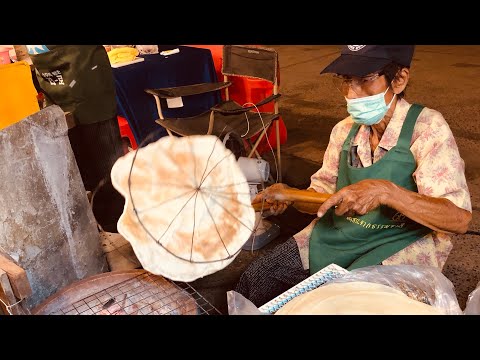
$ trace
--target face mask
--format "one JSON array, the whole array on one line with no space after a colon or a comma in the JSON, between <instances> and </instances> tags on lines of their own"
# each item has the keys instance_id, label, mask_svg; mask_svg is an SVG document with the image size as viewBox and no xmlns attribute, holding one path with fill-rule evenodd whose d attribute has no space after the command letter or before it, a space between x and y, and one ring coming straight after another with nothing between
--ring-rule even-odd
<instances>
[{"instance_id":1,"label":"face mask","mask_svg":"<svg viewBox=\"0 0 480 360\"><path fill-rule=\"evenodd\" d=\"M347 102L347 111L352 117L353 121L359 124L368 126L376 124L380 122L390 107L396 95L395 93L388 105L385 102L384 97L389 88L389 86L385 91L385 92L371 96L352 99L345 98Z\"/></svg>"}]
</instances>

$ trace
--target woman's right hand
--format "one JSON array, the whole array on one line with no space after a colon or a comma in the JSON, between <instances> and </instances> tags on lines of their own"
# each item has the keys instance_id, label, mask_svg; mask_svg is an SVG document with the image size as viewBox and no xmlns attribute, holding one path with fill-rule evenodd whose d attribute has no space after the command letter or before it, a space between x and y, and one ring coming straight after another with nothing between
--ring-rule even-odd
<instances>
[{"instance_id":1,"label":"woman's right hand","mask_svg":"<svg viewBox=\"0 0 480 360\"><path fill-rule=\"evenodd\" d=\"M288 189L293 189L285 184L281 183L277 183L268 187L261 192L257 194L255 198L252 200L252 204L264 202L264 215L269 209L272 216L273 215L278 215L283 213L292 202L290 201L281 201L275 200L275 193L277 193L281 190Z\"/></svg>"}]
</instances>

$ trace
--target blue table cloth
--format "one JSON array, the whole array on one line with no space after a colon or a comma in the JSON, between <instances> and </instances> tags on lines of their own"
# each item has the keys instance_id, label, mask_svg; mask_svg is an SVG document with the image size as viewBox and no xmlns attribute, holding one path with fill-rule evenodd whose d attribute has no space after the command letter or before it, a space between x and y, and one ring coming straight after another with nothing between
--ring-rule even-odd
<instances>
[{"instance_id":1,"label":"blue table cloth","mask_svg":"<svg viewBox=\"0 0 480 360\"><path fill-rule=\"evenodd\" d=\"M145 61L113 69L116 91L118 114L126 118L132 130L137 144L143 146L168 134L165 129L154 121L159 118L154 97L143 90L150 88L159 88L181 86L201 83L216 82L217 78L212 55L210 50L185 46L178 46L179 53L166 56L159 54L142 55ZM184 107L171 109L162 106L163 117L185 117L200 114L219 102L221 96L219 92L206 93L182 98Z\"/></svg>"}]
</instances>

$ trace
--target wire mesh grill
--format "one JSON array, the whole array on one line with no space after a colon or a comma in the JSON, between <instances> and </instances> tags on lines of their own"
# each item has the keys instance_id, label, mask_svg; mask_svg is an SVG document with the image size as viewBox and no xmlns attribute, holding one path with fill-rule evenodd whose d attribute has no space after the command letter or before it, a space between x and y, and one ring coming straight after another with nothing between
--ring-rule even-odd
<instances>
[{"instance_id":1,"label":"wire mesh grill","mask_svg":"<svg viewBox=\"0 0 480 360\"><path fill-rule=\"evenodd\" d=\"M186 283L170 281L162 277L149 273L143 273L135 277L100 291L92 295L64 307L60 310L55 311L50 315L221 315L221 312L210 303L190 285Z\"/></svg>"}]
</instances>

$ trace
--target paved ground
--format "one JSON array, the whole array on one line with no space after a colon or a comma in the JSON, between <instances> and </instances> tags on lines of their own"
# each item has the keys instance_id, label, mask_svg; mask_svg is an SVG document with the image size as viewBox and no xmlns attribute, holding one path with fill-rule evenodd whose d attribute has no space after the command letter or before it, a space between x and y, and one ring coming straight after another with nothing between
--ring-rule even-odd
<instances>
[{"instance_id":1,"label":"paved ground","mask_svg":"<svg viewBox=\"0 0 480 360\"><path fill-rule=\"evenodd\" d=\"M279 52L282 96L280 104L280 111L288 129L288 140L282 150L284 182L300 188L308 186L309 178L320 166L332 127L347 115L344 100L327 76L320 76L319 71L339 54L339 46L282 45L273 47ZM406 101L416 101L441 112L449 124L456 138L459 149L466 165L466 173L474 211L470 230L476 231L480 229L480 157L477 149L480 138L479 103L480 93L480 46L418 46L412 63L411 80L407 89ZM283 241L307 224L312 219L291 209L279 217L272 220L281 224L282 234L266 247L253 252L243 251L230 266L219 272L196 281L192 284L223 313L227 314L226 291L233 288L241 273L251 261L267 252L275 245ZM467 297L480 280L480 235L461 235L454 238L454 247L443 272L453 282L461 308L464 308Z\"/></svg>"}]
</instances>

